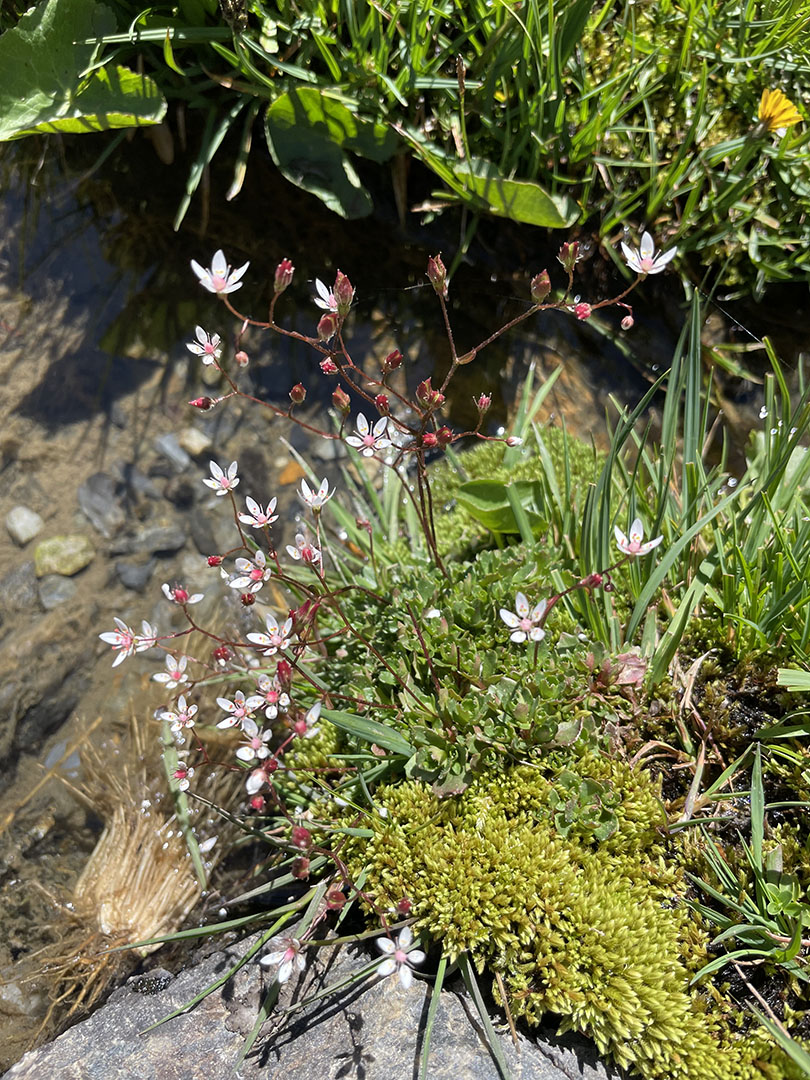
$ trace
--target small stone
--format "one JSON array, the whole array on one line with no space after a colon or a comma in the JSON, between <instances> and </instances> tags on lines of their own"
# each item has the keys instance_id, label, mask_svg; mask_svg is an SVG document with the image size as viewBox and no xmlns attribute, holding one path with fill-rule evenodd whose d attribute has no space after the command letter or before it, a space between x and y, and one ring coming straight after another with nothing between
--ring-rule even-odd
<instances>
[{"instance_id":1,"label":"small stone","mask_svg":"<svg viewBox=\"0 0 810 1080\"><path fill-rule=\"evenodd\" d=\"M196 427L187 427L180 432L178 436L178 442L181 448L187 452L192 457L198 457L209 452L212 445L212 441L210 437Z\"/></svg>"},{"instance_id":2,"label":"small stone","mask_svg":"<svg viewBox=\"0 0 810 1080\"><path fill-rule=\"evenodd\" d=\"M35 573L39 579L49 574L60 574L66 576L72 576L86 567L95 556L95 550L88 537L78 534L52 537L39 543L34 552Z\"/></svg>"},{"instance_id":3,"label":"small stone","mask_svg":"<svg viewBox=\"0 0 810 1080\"><path fill-rule=\"evenodd\" d=\"M58 574L49 574L41 578L39 585L39 597L43 607L47 610L51 610L73 598L77 591L77 585L71 578Z\"/></svg>"},{"instance_id":4,"label":"small stone","mask_svg":"<svg viewBox=\"0 0 810 1080\"><path fill-rule=\"evenodd\" d=\"M79 504L82 511L92 524L104 537L109 539L119 531L126 521L126 514L118 495L118 484L115 477L107 473L98 472L89 477L79 488L77 494Z\"/></svg>"},{"instance_id":5,"label":"small stone","mask_svg":"<svg viewBox=\"0 0 810 1080\"><path fill-rule=\"evenodd\" d=\"M320 439L311 454L317 459L325 462L334 461L347 455L347 450L345 445L340 439Z\"/></svg>"},{"instance_id":6,"label":"small stone","mask_svg":"<svg viewBox=\"0 0 810 1080\"><path fill-rule=\"evenodd\" d=\"M176 472L181 473L192 464L191 457L181 446L176 436L172 433L167 433L156 439L154 445L158 452L169 460Z\"/></svg>"},{"instance_id":7,"label":"small stone","mask_svg":"<svg viewBox=\"0 0 810 1080\"><path fill-rule=\"evenodd\" d=\"M115 564L115 571L122 584L127 588L137 592L143 592L150 581L156 565L156 558L151 558L145 562L130 560L118 560Z\"/></svg>"},{"instance_id":8,"label":"small stone","mask_svg":"<svg viewBox=\"0 0 810 1080\"><path fill-rule=\"evenodd\" d=\"M0 608L4 609L9 612L31 612L39 609L39 601L34 562L29 560L5 574L0 581Z\"/></svg>"},{"instance_id":9,"label":"small stone","mask_svg":"<svg viewBox=\"0 0 810 1080\"><path fill-rule=\"evenodd\" d=\"M179 520L175 521L164 519L145 524L130 535L115 539L112 548L112 554L129 554L175 552L185 545L187 534L185 524Z\"/></svg>"},{"instance_id":10,"label":"small stone","mask_svg":"<svg viewBox=\"0 0 810 1080\"><path fill-rule=\"evenodd\" d=\"M6 527L13 541L21 547L25 545L39 533L44 526L44 521L39 514L25 506L15 506L7 515L5 521Z\"/></svg>"}]
</instances>

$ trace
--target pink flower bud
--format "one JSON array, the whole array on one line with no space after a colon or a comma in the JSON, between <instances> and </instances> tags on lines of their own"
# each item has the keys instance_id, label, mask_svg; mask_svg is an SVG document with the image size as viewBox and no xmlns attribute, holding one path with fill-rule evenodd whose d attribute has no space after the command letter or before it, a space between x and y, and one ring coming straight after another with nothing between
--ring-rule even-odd
<instances>
[{"instance_id":1,"label":"pink flower bud","mask_svg":"<svg viewBox=\"0 0 810 1080\"><path fill-rule=\"evenodd\" d=\"M319 340L324 341L328 341L334 336L337 331L338 325L338 316L334 313L328 312L320 318L317 328L317 332Z\"/></svg>"},{"instance_id":2,"label":"pink flower bud","mask_svg":"<svg viewBox=\"0 0 810 1080\"><path fill-rule=\"evenodd\" d=\"M298 383L290 390L289 395L291 402L296 405L299 405L303 403L306 397L306 390L302 384Z\"/></svg>"},{"instance_id":3,"label":"pink flower bud","mask_svg":"<svg viewBox=\"0 0 810 1080\"><path fill-rule=\"evenodd\" d=\"M256 811L262 811L265 805L265 800L262 795L256 794L249 799L249 804L252 809Z\"/></svg>"},{"instance_id":4,"label":"pink flower bud","mask_svg":"<svg viewBox=\"0 0 810 1080\"><path fill-rule=\"evenodd\" d=\"M332 888L327 891L325 898L326 907L331 910L339 910L343 908L346 902L346 896L339 888Z\"/></svg>"},{"instance_id":5,"label":"pink flower bud","mask_svg":"<svg viewBox=\"0 0 810 1080\"><path fill-rule=\"evenodd\" d=\"M203 396L188 402L188 404L202 411L208 411L217 403L216 400L207 396Z\"/></svg>"},{"instance_id":6,"label":"pink flower bud","mask_svg":"<svg viewBox=\"0 0 810 1080\"><path fill-rule=\"evenodd\" d=\"M551 287L548 272L544 270L532 279L530 285L531 298L537 303L541 303L549 294Z\"/></svg>"},{"instance_id":7,"label":"pink flower bud","mask_svg":"<svg viewBox=\"0 0 810 1080\"><path fill-rule=\"evenodd\" d=\"M508 447L516 447L522 445L523 440L519 437L514 436L510 436L506 439L506 443Z\"/></svg>"},{"instance_id":8,"label":"pink flower bud","mask_svg":"<svg viewBox=\"0 0 810 1080\"><path fill-rule=\"evenodd\" d=\"M216 567L221 565L223 561L223 557L218 555L210 555L207 559L207 563L209 567Z\"/></svg>"},{"instance_id":9,"label":"pink flower bud","mask_svg":"<svg viewBox=\"0 0 810 1080\"><path fill-rule=\"evenodd\" d=\"M445 401L444 395L440 391L432 389L431 379L429 378L418 384L416 391L416 397L418 402L430 410L440 407Z\"/></svg>"},{"instance_id":10,"label":"pink flower bud","mask_svg":"<svg viewBox=\"0 0 810 1080\"><path fill-rule=\"evenodd\" d=\"M234 359L237 365L243 368L248 366L249 362L249 358L248 354L244 351L240 349L235 355Z\"/></svg>"},{"instance_id":11,"label":"pink flower bud","mask_svg":"<svg viewBox=\"0 0 810 1080\"><path fill-rule=\"evenodd\" d=\"M442 449L452 442L453 438L453 432L446 426L441 426L436 433L436 437L439 445Z\"/></svg>"},{"instance_id":12,"label":"pink flower bud","mask_svg":"<svg viewBox=\"0 0 810 1080\"><path fill-rule=\"evenodd\" d=\"M435 448L438 444L438 439L435 433L431 432L425 432L422 437L422 445L426 448Z\"/></svg>"},{"instance_id":13,"label":"pink flower bud","mask_svg":"<svg viewBox=\"0 0 810 1080\"><path fill-rule=\"evenodd\" d=\"M179 604L185 604L189 598L189 594L185 589L180 586L176 586L171 592L175 601Z\"/></svg>"},{"instance_id":14,"label":"pink flower bud","mask_svg":"<svg viewBox=\"0 0 810 1080\"><path fill-rule=\"evenodd\" d=\"M621 329L626 331L631 329L634 325L634 319L632 315L626 315L621 321Z\"/></svg>"},{"instance_id":15,"label":"pink flower bud","mask_svg":"<svg viewBox=\"0 0 810 1080\"><path fill-rule=\"evenodd\" d=\"M382 415L388 415L389 411L389 400L386 394L379 394L374 398L375 405L381 414Z\"/></svg>"},{"instance_id":16,"label":"pink flower bud","mask_svg":"<svg viewBox=\"0 0 810 1080\"><path fill-rule=\"evenodd\" d=\"M274 283L274 291L276 295L280 294L286 290L293 280L294 267L289 259L283 259L278 265L275 272Z\"/></svg>"},{"instance_id":17,"label":"pink flower bud","mask_svg":"<svg viewBox=\"0 0 810 1080\"><path fill-rule=\"evenodd\" d=\"M577 318L582 321L587 320L592 315L592 308L590 304L584 302L580 302L575 305L573 310Z\"/></svg>"},{"instance_id":18,"label":"pink flower bud","mask_svg":"<svg viewBox=\"0 0 810 1080\"><path fill-rule=\"evenodd\" d=\"M341 387L337 387L332 395L332 401L333 405L337 410L347 416L350 409L350 397L345 393Z\"/></svg>"},{"instance_id":19,"label":"pink flower bud","mask_svg":"<svg viewBox=\"0 0 810 1080\"><path fill-rule=\"evenodd\" d=\"M283 689L288 689L291 683L293 670L291 665L287 660L282 660L277 663L276 675Z\"/></svg>"},{"instance_id":20,"label":"pink flower bud","mask_svg":"<svg viewBox=\"0 0 810 1080\"><path fill-rule=\"evenodd\" d=\"M428 258L427 275L437 294L445 299L448 294L446 269L440 255Z\"/></svg>"},{"instance_id":21,"label":"pink flower bud","mask_svg":"<svg viewBox=\"0 0 810 1080\"><path fill-rule=\"evenodd\" d=\"M312 836L311 831L302 826L293 826L291 833L291 837L293 845L306 851L311 846Z\"/></svg>"},{"instance_id":22,"label":"pink flower bud","mask_svg":"<svg viewBox=\"0 0 810 1080\"><path fill-rule=\"evenodd\" d=\"M384 358L381 365L383 373L387 374L397 369L401 364L403 360L403 357L400 351L395 349Z\"/></svg>"},{"instance_id":23,"label":"pink flower bud","mask_svg":"<svg viewBox=\"0 0 810 1080\"><path fill-rule=\"evenodd\" d=\"M569 275L573 270L578 259L579 251L579 244L576 240L572 242L563 244L558 255L558 260Z\"/></svg>"},{"instance_id":24,"label":"pink flower bud","mask_svg":"<svg viewBox=\"0 0 810 1080\"><path fill-rule=\"evenodd\" d=\"M406 898L402 898L397 904L396 908L398 914L405 916L409 915L412 907L411 901Z\"/></svg>"},{"instance_id":25,"label":"pink flower bud","mask_svg":"<svg viewBox=\"0 0 810 1080\"><path fill-rule=\"evenodd\" d=\"M474 401L479 412L482 414L486 413L489 409L491 405L491 395L483 393Z\"/></svg>"},{"instance_id":26,"label":"pink flower bud","mask_svg":"<svg viewBox=\"0 0 810 1080\"><path fill-rule=\"evenodd\" d=\"M337 314L342 318L347 315L351 307L355 291L350 282L347 276L338 269L332 292L337 304Z\"/></svg>"},{"instance_id":27,"label":"pink flower bud","mask_svg":"<svg viewBox=\"0 0 810 1080\"><path fill-rule=\"evenodd\" d=\"M332 375L338 373L338 368L333 359L329 358L326 358L320 362L320 370L326 375Z\"/></svg>"}]
</instances>

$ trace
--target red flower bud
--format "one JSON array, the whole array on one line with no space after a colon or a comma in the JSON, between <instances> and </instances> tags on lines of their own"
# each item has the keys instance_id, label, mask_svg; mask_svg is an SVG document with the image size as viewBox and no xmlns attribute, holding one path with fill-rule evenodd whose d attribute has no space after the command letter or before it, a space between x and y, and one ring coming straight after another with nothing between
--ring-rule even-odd
<instances>
[{"instance_id":1,"label":"red flower bud","mask_svg":"<svg viewBox=\"0 0 810 1080\"><path fill-rule=\"evenodd\" d=\"M548 272L544 270L532 279L530 285L530 290L532 298L536 303L541 303L549 294L551 287Z\"/></svg>"},{"instance_id":2,"label":"red flower bud","mask_svg":"<svg viewBox=\"0 0 810 1080\"><path fill-rule=\"evenodd\" d=\"M563 244L558 255L558 260L569 275L573 270L579 256L579 244L576 240L572 242Z\"/></svg>"},{"instance_id":3,"label":"red flower bud","mask_svg":"<svg viewBox=\"0 0 810 1080\"><path fill-rule=\"evenodd\" d=\"M387 374L397 369L403 363L403 356L400 351L395 349L384 358L381 365L383 373Z\"/></svg>"},{"instance_id":4,"label":"red flower bud","mask_svg":"<svg viewBox=\"0 0 810 1080\"><path fill-rule=\"evenodd\" d=\"M306 880L309 875L310 860L306 857L302 857L295 860L291 868L291 875L298 880Z\"/></svg>"},{"instance_id":5,"label":"red flower bud","mask_svg":"<svg viewBox=\"0 0 810 1080\"><path fill-rule=\"evenodd\" d=\"M231 659L231 651L226 645L220 645L213 650L213 658L218 663L225 663Z\"/></svg>"},{"instance_id":6,"label":"red flower bud","mask_svg":"<svg viewBox=\"0 0 810 1080\"><path fill-rule=\"evenodd\" d=\"M422 445L426 448L435 448L438 444L438 439L435 433L431 432L425 432L422 437Z\"/></svg>"},{"instance_id":7,"label":"red flower bud","mask_svg":"<svg viewBox=\"0 0 810 1080\"><path fill-rule=\"evenodd\" d=\"M320 362L320 370L326 375L332 375L338 373L338 368L333 359L331 358L326 358Z\"/></svg>"},{"instance_id":8,"label":"red flower bud","mask_svg":"<svg viewBox=\"0 0 810 1080\"><path fill-rule=\"evenodd\" d=\"M440 255L428 259L427 274L429 279L437 295L446 298L448 294L447 281L446 283L447 273Z\"/></svg>"},{"instance_id":9,"label":"red flower bud","mask_svg":"<svg viewBox=\"0 0 810 1080\"><path fill-rule=\"evenodd\" d=\"M583 302L576 304L573 309L577 318L582 321L587 320L592 315L592 308L590 304Z\"/></svg>"},{"instance_id":10,"label":"red flower bud","mask_svg":"<svg viewBox=\"0 0 810 1080\"><path fill-rule=\"evenodd\" d=\"M397 913L406 917L410 913L412 906L411 901L406 898L402 898L397 904Z\"/></svg>"},{"instance_id":11,"label":"red flower bud","mask_svg":"<svg viewBox=\"0 0 810 1080\"><path fill-rule=\"evenodd\" d=\"M440 407L446 401L444 396L440 391L432 389L431 379L429 378L418 384L416 391L416 397L418 402L430 410Z\"/></svg>"},{"instance_id":12,"label":"red flower bud","mask_svg":"<svg viewBox=\"0 0 810 1080\"><path fill-rule=\"evenodd\" d=\"M350 282L347 276L338 269L332 292L337 304L337 314L342 318L347 315L351 307L355 291Z\"/></svg>"},{"instance_id":13,"label":"red flower bud","mask_svg":"<svg viewBox=\"0 0 810 1080\"><path fill-rule=\"evenodd\" d=\"M291 665L287 660L282 660L277 663L276 675L283 689L288 689L291 683L293 670Z\"/></svg>"},{"instance_id":14,"label":"red flower bud","mask_svg":"<svg viewBox=\"0 0 810 1080\"><path fill-rule=\"evenodd\" d=\"M346 896L339 888L332 888L327 891L325 898L325 902L328 909L333 910L338 910L342 909L346 902Z\"/></svg>"},{"instance_id":15,"label":"red flower bud","mask_svg":"<svg viewBox=\"0 0 810 1080\"><path fill-rule=\"evenodd\" d=\"M332 403L337 410L345 415L348 415L350 408L350 397L343 391L341 387L339 387L332 393Z\"/></svg>"},{"instance_id":16,"label":"red flower bud","mask_svg":"<svg viewBox=\"0 0 810 1080\"><path fill-rule=\"evenodd\" d=\"M389 400L386 394L380 394L375 397L374 401L377 408L382 415L388 415L389 411Z\"/></svg>"},{"instance_id":17,"label":"red flower bud","mask_svg":"<svg viewBox=\"0 0 810 1080\"><path fill-rule=\"evenodd\" d=\"M626 315L621 321L621 329L626 331L631 329L634 324L634 319L632 315Z\"/></svg>"},{"instance_id":18,"label":"red flower bud","mask_svg":"<svg viewBox=\"0 0 810 1080\"><path fill-rule=\"evenodd\" d=\"M302 384L298 383L290 390L289 395L291 402L296 405L299 405L303 403L306 397L306 390Z\"/></svg>"},{"instance_id":19,"label":"red flower bud","mask_svg":"<svg viewBox=\"0 0 810 1080\"><path fill-rule=\"evenodd\" d=\"M174 599L178 604L185 604L189 598L189 594L185 589L180 586L176 586L171 592Z\"/></svg>"},{"instance_id":20,"label":"red flower bud","mask_svg":"<svg viewBox=\"0 0 810 1080\"><path fill-rule=\"evenodd\" d=\"M319 340L324 341L328 341L334 336L337 331L339 321L336 313L328 312L321 317L317 327L317 332Z\"/></svg>"},{"instance_id":21,"label":"red flower bud","mask_svg":"<svg viewBox=\"0 0 810 1080\"><path fill-rule=\"evenodd\" d=\"M278 760L274 755L266 760L263 767L265 772L272 774L278 769L279 765Z\"/></svg>"},{"instance_id":22,"label":"red flower bud","mask_svg":"<svg viewBox=\"0 0 810 1080\"><path fill-rule=\"evenodd\" d=\"M188 404L202 411L209 411L218 401L207 396L203 396L188 402Z\"/></svg>"},{"instance_id":23,"label":"red flower bud","mask_svg":"<svg viewBox=\"0 0 810 1080\"><path fill-rule=\"evenodd\" d=\"M482 393L475 401L476 406L479 412L482 414L486 413L489 409L491 405L491 395Z\"/></svg>"},{"instance_id":24,"label":"red flower bud","mask_svg":"<svg viewBox=\"0 0 810 1080\"><path fill-rule=\"evenodd\" d=\"M210 555L207 559L207 563L209 567L216 567L222 564L223 560L223 557L218 555Z\"/></svg>"},{"instance_id":25,"label":"red flower bud","mask_svg":"<svg viewBox=\"0 0 810 1080\"><path fill-rule=\"evenodd\" d=\"M446 447L453 439L453 432L446 426L441 426L436 433L436 437L439 445L442 448Z\"/></svg>"},{"instance_id":26,"label":"red flower bud","mask_svg":"<svg viewBox=\"0 0 810 1080\"><path fill-rule=\"evenodd\" d=\"M241 604L245 607L249 607L255 604L256 597L254 593L244 593L240 595L240 600Z\"/></svg>"},{"instance_id":27,"label":"red flower bud","mask_svg":"<svg viewBox=\"0 0 810 1080\"><path fill-rule=\"evenodd\" d=\"M307 828L300 826L293 826L291 833L291 837L293 845L302 849L306 850L311 846L312 838L311 832Z\"/></svg>"},{"instance_id":28,"label":"red flower bud","mask_svg":"<svg viewBox=\"0 0 810 1080\"><path fill-rule=\"evenodd\" d=\"M243 368L248 366L249 362L249 356L245 351L241 350L235 354L234 359L237 365Z\"/></svg>"},{"instance_id":29,"label":"red flower bud","mask_svg":"<svg viewBox=\"0 0 810 1080\"><path fill-rule=\"evenodd\" d=\"M261 811L265 805L265 800L262 795L256 794L249 799L249 804L252 809L256 811Z\"/></svg>"},{"instance_id":30,"label":"red flower bud","mask_svg":"<svg viewBox=\"0 0 810 1080\"><path fill-rule=\"evenodd\" d=\"M289 259L283 259L278 265L275 272L274 283L274 291L276 295L280 294L288 288L292 281L294 272L294 267Z\"/></svg>"}]
</instances>

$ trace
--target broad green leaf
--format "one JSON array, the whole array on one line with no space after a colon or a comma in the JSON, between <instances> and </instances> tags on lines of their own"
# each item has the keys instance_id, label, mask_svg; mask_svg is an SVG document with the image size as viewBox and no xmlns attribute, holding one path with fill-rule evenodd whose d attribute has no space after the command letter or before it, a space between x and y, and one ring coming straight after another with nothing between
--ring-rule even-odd
<instances>
[{"instance_id":1,"label":"broad green leaf","mask_svg":"<svg viewBox=\"0 0 810 1080\"><path fill-rule=\"evenodd\" d=\"M324 709L321 715L335 726L364 741L375 744L394 753L409 757L415 752L415 748L395 729L366 717L362 717L342 711Z\"/></svg>"},{"instance_id":2,"label":"broad green leaf","mask_svg":"<svg viewBox=\"0 0 810 1080\"><path fill-rule=\"evenodd\" d=\"M95 40L116 30L116 21L111 11L102 5L80 0L48 0L23 16L15 27L5 32L0 39L0 142L35 133L60 131L79 133L158 123L165 113L166 104L154 82L123 67L113 66L84 74L93 62L98 46Z\"/></svg>"},{"instance_id":3,"label":"broad green leaf","mask_svg":"<svg viewBox=\"0 0 810 1080\"><path fill-rule=\"evenodd\" d=\"M398 137L385 126L360 120L342 103L314 88L304 87L290 90L275 101L267 110L265 124L267 140L273 160L288 180L318 197L331 209L342 217L350 219L368 215L372 209L372 198L362 185L345 151L351 151L379 163L388 159L398 147Z\"/></svg>"},{"instance_id":4,"label":"broad green leaf","mask_svg":"<svg viewBox=\"0 0 810 1080\"><path fill-rule=\"evenodd\" d=\"M550 195L538 184L533 181L506 179L492 163L479 159L466 163L458 163L455 167L456 176L465 189L485 202L490 213L527 224L550 228L567 228L579 219L580 211L575 201L566 196Z\"/></svg>"},{"instance_id":5,"label":"broad green leaf","mask_svg":"<svg viewBox=\"0 0 810 1080\"><path fill-rule=\"evenodd\" d=\"M787 668L779 668L778 672L777 685L794 692L806 692L810 691L810 672L799 669Z\"/></svg>"},{"instance_id":6,"label":"broad green leaf","mask_svg":"<svg viewBox=\"0 0 810 1080\"><path fill-rule=\"evenodd\" d=\"M534 534L541 532L548 525L539 512L541 502L540 485L533 481L517 481L508 486L500 482L483 480L464 483L458 491L457 500L473 517L491 531L508 534L520 534L520 527L510 503L509 490L516 494Z\"/></svg>"}]
</instances>

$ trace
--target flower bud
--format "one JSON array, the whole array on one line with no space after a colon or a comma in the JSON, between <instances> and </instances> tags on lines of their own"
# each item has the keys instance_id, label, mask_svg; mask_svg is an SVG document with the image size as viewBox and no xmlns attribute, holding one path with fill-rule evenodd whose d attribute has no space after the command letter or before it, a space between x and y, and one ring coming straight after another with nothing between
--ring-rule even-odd
<instances>
[{"instance_id":1,"label":"flower bud","mask_svg":"<svg viewBox=\"0 0 810 1080\"><path fill-rule=\"evenodd\" d=\"M334 336L337 331L338 325L338 317L336 313L328 312L321 317L317 327L317 334L320 341L328 341Z\"/></svg>"},{"instance_id":2,"label":"flower bud","mask_svg":"<svg viewBox=\"0 0 810 1080\"><path fill-rule=\"evenodd\" d=\"M590 304L584 302L580 302L575 305L573 309L577 318L582 321L587 320L592 315L592 308Z\"/></svg>"},{"instance_id":3,"label":"flower bud","mask_svg":"<svg viewBox=\"0 0 810 1080\"><path fill-rule=\"evenodd\" d=\"M386 394L380 394L375 397L374 402L381 415L389 415L389 400Z\"/></svg>"},{"instance_id":4,"label":"flower bud","mask_svg":"<svg viewBox=\"0 0 810 1080\"><path fill-rule=\"evenodd\" d=\"M435 433L431 432L425 432L422 437L422 444L424 448L435 448L438 444L438 439Z\"/></svg>"},{"instance_id":5,"label":"flower bud","mask_svg":"<svg viewBox=\"0 0 810 1080\"><path fill-rule=\"evenodd\" d=\"M207 559L207 563L209 567L216 567L221 565L223 561L223 557L219 555L210 555Z\"/></svg>"},{"instance_id":6,"label":"flower bud","mask_svg":"<svg viewBox=\"0 0 810 1080\"><path fill-rule=\"evenodd\" d=\"M516 447L522 445L523 440L519 437L513 436L509 436L506 440L506 445L509 447Z\"/></svg>"},{"instance_id":7,"label":"flower bud","mask_svg":"<svg viewBox=\"0 0 810 1080\"><path fill-rule=\"evenodd\" d=\"M446 426L441 426L436 433L436 437L440 448L443 448L453 441L453 432Z\"/></svg>"},{"instance_id":8,"label":"flower bud","mask_svg":"<svg viewBox=\"0 0 810 1080\"><path fill-rule=\"evenodd\" d=\"M491 405L491 395L483 393L474 401L478 410L482 415L488 411Z\"/></svg>"},{"instance_id":9,"label":"flower bud","mask_svg":"<svg viewBox=\"0 0 810 1080\"><path fill-rule=\"evenodd\" d=\"M626 315L621 321L621 329L626 331L631 329L634 324L634 319L632 315Z\"/></svg>"},{"instance_id":10,"label":"flower bud","mask_svg":"<svg viewBox=\"0 0 810 1080\"><path fill-rule=\"evenodd\" d=\"M277 757L272 756L266 760L264 766L264 771L269 774L275 773L279 766L279 761Z\"/></svg>"},{"instance_id":11,"label":"flower bud","mask_svg":"<svg viewBox=\"0 0 810 1080\"><path fill-rule=\"evenodd\" d=\"M207 396L203 396L188 402L188 404L202 411L209 411L218 401Z\"/></svg>"},{"instance_id":12,"label":"flower bud","mask_svg":"<svg viewBox=\"0 0 810 1080\"><path fill-rule=\"evenodd\" d=\"M428 261L427 272L428 277L437 295L446 298L448 294L446 269L441 258L441 254L434 257L430 257Z\"/></svg>"},{"instance_id":13,"label":"flower bud","mask_svg":"<svg viewBox=\"0 0 810 1080\"><path fill-rule=\"evenodd\" d=\"M302 384L298 383L290 390L289 395L291 402L295 405L299 405L303 403L306 397L306 390Z\"/></svg>"},{"instance_id":14,"label":"flower bud","mask_svg":"<svg viewBox=\"0 0 810 1080\"><path fill-rule=\"evenodd\" d=\"M341 413L348 415L350 408L350 398L341 387L337 387L332 395L332 402L334 407Z\"/></svg>"},{"instance_id":15,"label":"flower bud","mask_svg":"<svg viewBox=\"0 0 810 1080\"><path fill-rule=\"evenodd\" d=\"M213 650L213 657L216 662L220 664L228 662L231 658L231 651L226 645L220 645Z\"/></svg>"},{"instance_id":16,"label":"flower bud","mask_svg":"<svg viewBox=\"0 0 810 1080\"><path fill-rule=\"evenodd\" d=\"M185 589L180 586L175 586L171 591L171 593L175 602L182 605L188 602L189 594Z\"/></svg>"},{"instance_id":17,"label":"flower bud","mask_svg":"<svg viewBox=\"0 0 810 1080\"><path fill-rule=\"evenodd\" d=\"M551 288L548 272L544 270L532 279L530 285L531 298L537 303L542 303L549 293Z\"/></svg>"},{"instance_id":18,"label":"flower bud","mask_svg":"<svg viewBox=\"0 0 810 1080\"><path fill-rule=\"evenodd\" d=\"M325 898L326 907L331 910L340 910L345 906L346 900L345 894L339 888L332 888L327 891Z\"/></svg>"},{"instance_id":19,"label":"flower bud","mask_svg":"<svg viewBox=\"0 0 810 1080\"><path fill-rule=\"evenodd\" d=\"M288 690L291 683L293 670L291 665L287 660L282 660L277 663L276 675L283 689Z\"/></svg>"},{"instance_id":20,"label":"flower bud","mask_svg":"<svg viewBox=\"0 0 810 1080\"><path fill-rule=\"evenodd\" d=\"M255 602L256 598L254 593L247 592L249 593L242 593L240 596L240 601L243 607L249 607L256 603Z\"/></svg>"},{"instance_id":21,"label":"flower bud","mask_svg":"<svg viewBox=\"0 0 810 1080\"><path fill-rule=\"evenodd\" d=\"M332 375L338 373L338 368L334 361L330 356L320 362L320 370L326 375Z\"/></svg>"},{"instance_id":22,"label":"flower bud","mask_svg":"<svg viewBox=\"0 0 810 1080\"><path fill-rule=\"evenodd\" d=\"M337 314L342 318L347 315L351 307L355 291L350 282L347 276L338 269L332 292L337 304Z\"/></svg>"},{"instance_id":23,"label":"flower bud","mask_svg":"<svg viewBox=\"0 0 810 1080\"><path fill-rule=\"evenodd\" d=\"M406 898L401 898L398 902L396 906L397 913L400 915L405 916L409 915L411 911L412 905L410 900Z\"/></svg>"},{"instance_id":24,"label":"flower bud","mask_svg":"<svg viewBox=\"0 0 810 1080\"><path fill-rule=\"evenodd\" d=\"M306 857L301 857L294 861L290 871L292 876L298 880L305 880L309 877L310 859Z\"/></svg>"},{"instance_id":25,"label":"flower bud","mask_svg":"<svg viewBox=\"0 0 810 1080\"><path fill-rule=\"evenodd\" d=\"M573 272L574 267L578 259L580 244L576 241L563 244L558 255L558 260L564 268L569 274Z\"/></svg>"},{"instance_id":26,"label":"flower bud","mask_svg":"<svg viewBox=\"0 0 810 1080\"><path fill-rule=\"evenodd\" d=\"M241 350L235 354L234 359L238 366L244 368L248 366L249 362L249 356L245 351Z\"/></svg>"},{"instance_id":27,"label":"flower bud","mask_svg":"<svg viewBox=\"0 0 810 1080\"><path fill-rule=\"evenodd\" d=\"M419 384L416 389L416 395L417 401L430 411L439 407L444 403L445 399L444 395L440 391L432 389L431 379L429 378Z\"/></svg>"},{"instance_id":28,"label":"flower bud","mask_svg":"<svg viewBox=\"0 0 810 1080\"><path fill-rule=\"evenodd\" d=\"M294 271L294 267L289 259L283 259L278 265L275 272L274 283L274 291L277 296L285 291L292 282Z\"/></svg>"},{"instance_id":29,"label":"flower bud","mask_svg":"<svg viewBox=\"0 0 810 1080\"><path fill-rule=\"evenodd\" d=\"M291 837L293 845L303 850L308 850L312 842L312 835L309 829L302 826L293 826L291 833Z\"/></svg>"},{"instance_id":30,"label":"flower bud","mask_svg":"<svg viewBox=\"0 0 810 1080\"><path fill-rule=\"evenodd\" d=\"M403 357L400 351L395 349L384 358L381 365L383 373L387 374L397 369L401 364L403 360Z\"/></svg>"},{"instance_id":31,"label":"flower bud","mask_svg":"<svg viewBox=\"0 0 810 1080\"><path fill-rule=\"evenodd\" d=\"M250 798L249 803L250 807L257 812L263 810L266 801L262 795L256 794Z\"/></svg>"}]
</instances>

